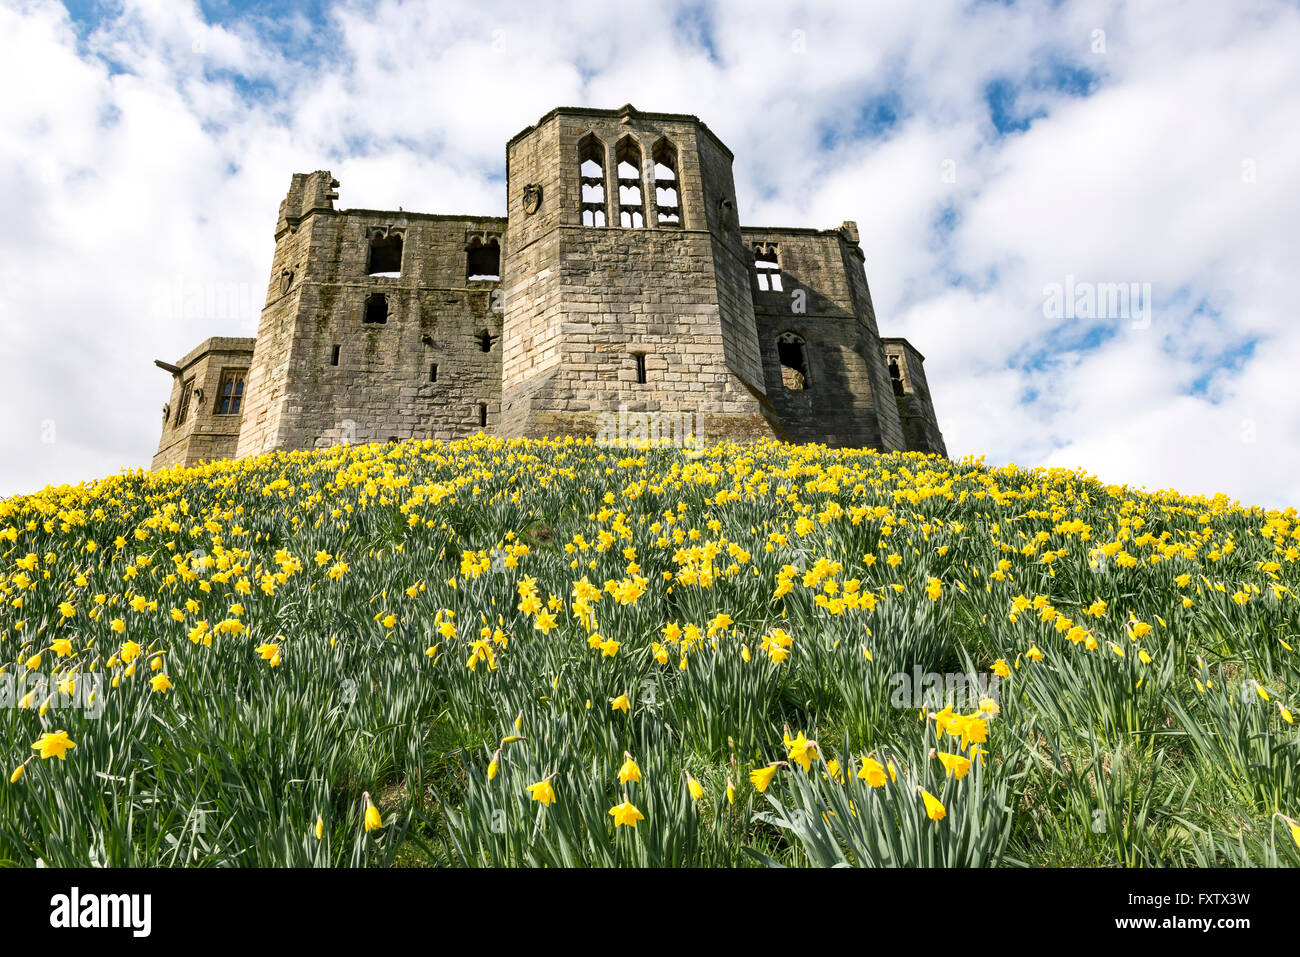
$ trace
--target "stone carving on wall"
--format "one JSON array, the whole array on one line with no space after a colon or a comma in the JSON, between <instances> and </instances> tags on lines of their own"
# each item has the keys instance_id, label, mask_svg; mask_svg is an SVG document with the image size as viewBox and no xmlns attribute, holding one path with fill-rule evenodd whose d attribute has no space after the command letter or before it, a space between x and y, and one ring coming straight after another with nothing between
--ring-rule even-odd
<instances>
[{"instance_id":1,"label":"stone carving on wall","mask_svg":"<svg viewBox=\"0 0 1300 957\"><path fill-rule=\"evenodd\" d=\"M541 184L531 183L524 186L522 204L526 214L531 215L536 213L541 205L543 192Z\"/></svg>"},{"instance_id":2,"label":"stone carving on wall","mask_svg":"<svg viewBox=\"0 0 1300 957\"><path fill-rule=\"evenodd\" d=\"M722 229L728 231L736 230L739 226L738 219L734 202L728 198L724 197L719 202L718 206L719 216L719 222Z\"/></svg>"}]
</instances>

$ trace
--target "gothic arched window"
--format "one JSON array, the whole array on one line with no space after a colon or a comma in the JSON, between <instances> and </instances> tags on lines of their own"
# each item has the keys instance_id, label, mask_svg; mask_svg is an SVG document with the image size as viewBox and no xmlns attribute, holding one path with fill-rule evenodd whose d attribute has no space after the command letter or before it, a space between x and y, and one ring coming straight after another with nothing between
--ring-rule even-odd
<instances>
[{"instance_id":1,"label":"gothic arched window","mask_svg":"<svg viewBox=\"0 0 1300 957\"><path fill-rule=\"evenodd\" d=\"M777 248L774 243L754 246L756 280L759 291L783 291L783 286Z\"/></svg>"},{"instance_id":2,"label":"gothic arched window","mask_svg":"<svg viewBox=\"0 0 1300 957\"><path fill-rule=\"evenodd\" d=\"M605 185L605 147L593 134L589 134L580 142L578 160L579 164L582 225L602 227L607 225L607 199Z\"/></svg>"},{"instance_id":3,"label":"gothic arched window","mask_svg":"<svg viewBox=\"0 0 1300 957\"><path fill-rule=\"evenodd\" d=\"M642 152L635 140L628 136L619 141L615 154L617 173L619 219L621 227L630 228L640 228L646 225L642 178Z\"/></svg>"},{"instance_id":4,"label":"gothic arched window","mask_svg":"<svg viewBox=\"0 0 1300 957\"><path fill-rule=\"evenodd\" d=\"M655 201L657 226L678 227L682 226L680 186L678 172L677 150L668 139L662 138L656 144L653 151Z\"/></svg>"}]
</instances>

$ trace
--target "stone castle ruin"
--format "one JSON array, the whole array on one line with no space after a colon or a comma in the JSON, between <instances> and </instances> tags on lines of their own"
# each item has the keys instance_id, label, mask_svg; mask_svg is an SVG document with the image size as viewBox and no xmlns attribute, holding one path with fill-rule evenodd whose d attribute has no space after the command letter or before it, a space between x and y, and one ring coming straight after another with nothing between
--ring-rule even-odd
<instances>
[{"instance_id":1,"label":"stone castle ruin","mask_svg":"<svg viewBox=\"0 0 1300 957\"><path fill-rule=\"evenodd\" d=\"M508 141L506 218L335 208L339 183L326 171L294 175L279 212L269 287L256 338L210 337L176 363L157 362L174 377L153 468L268 452L416 438L454 439L482 431L505 437L596 436L610 420L688 422L701 441L760 439L945 454L919 352L907 340L879 336L855 222L829 230L740 226L729 149L698 118L687 115L640 112L629 105L617 110L558 108Z\"/></svg>"}]
</instances>

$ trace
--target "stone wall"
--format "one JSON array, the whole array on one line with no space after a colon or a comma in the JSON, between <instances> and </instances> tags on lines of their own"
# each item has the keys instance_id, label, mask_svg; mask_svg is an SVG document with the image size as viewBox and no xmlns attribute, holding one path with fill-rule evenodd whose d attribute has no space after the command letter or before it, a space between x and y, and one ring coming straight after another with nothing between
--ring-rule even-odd
<instances>
[{"instance_id":1,"label":"stone wall","mask_svg":"<svg viewBox=\"0 0 1300 957\"><path fill-rule=\"evenodd\" d=\"M467 269L468 247L502 243L505 221L499 218L316 208L277 241L272 286L259 331L253 383L259 402L251 402L239 454L250 454L272 448L303 448L416 437L450 439L482 430L484 409L490 427L499 415L501 370L501 322L499 281L470 280ZM370 275L371 242L375 238L402 237L399 275ZM381 295L387 304L385 322L367 322L367 301ZM286 293L275 285L276 273L290 284Z\"/></svg>"},{"instance_id":2,"label":"stone wall","mask_svg":"<svg viewBox=\"0 0 1300 957\"><path fill-rule=\"evenodd\" d=\"M200 461L232 457L236 454L241 418L239 414L219 414L218 390L223 372L249 370L254 349L255 339L214 337L206 340L176 363L159 445L151 463L153 469L176 465L188 466ZM191 389L185 416L181 418L182 397L187 385Z\"/></svg>"},{"instance_id":3,"label":"stone wall","mask_svg":"<svg viewBox=\"0 0 1300 957\"><path fill-rule=\"evenodd\" d=\"M507 148L510 238L506 266L502 433L508 435L593 434L600 414L627 410L693 414L707 436L746 438L771 435L741 237L735 222L729 151L694 117L642 113L626 108L619 111L557 110L514 138ZM603 158L605 226L583 225L579 157L586 142ZM643 227L620 225L619 160L631 147L638 155ZM671 149L681 223L659 223L653 160L657 149ZM540 188L542 201L534 213L525 208L525 190ZM638 382L638 354L643 355L646 382Z\"/></svg>"},{"instance_id":4,"label":"stone wall","mask_svg":"<svg viewBox=\"0 0 1300 957\"><path fill-rule=\"evenodd\" d=\"M784 434L795 442L821 442L834 446L902 449L903 443L864 278L856 283L854 273L864 269L854 254L857 239L841 230L746 228L742 230L752 260L760 251L764 260L779 264L781 290L759 288L756 274L750 281L767 390ZM778 339L792 336L801 340L805 368L800 376L782 375Z\"/></svg>"},{"instance_id":5,"label":"stone wall","mask_svg":"<svg viewBox=\"0 0 1300 957\"><path fill-rule=\"evenodd\" d=\"M939 428L923 366L924 358L905 338L883 338L882 343L886 356L887 370L893 362L897 364L902 395L896 395L896 403L909 451L917 451L947 455L946 446Z\"/></svg>"},{"instance_id":6,"label":"stone wall","mask_svg":"<svg viewBox=\"0 0 1300 957\"><path fill-rule=\"evenodd\" d=\"M418 437L452 439L484 429L504 436L596 433L610 413L685 413L705 440L777 438L842 446L943 449L918 353L902 340L889 340L908 392L896 401L854 223L831 230L740 227L729 149L694 116L640 112L627 105L617 111L558 108L506 143L507 218L334 208L339 184L328 171L294 174L279 211L267 296L256 339L210 339L184 359L170 400L175 411L186 376L197 380L209 406L222 368L241 361L248 369L242 418L211 422L196 408L186 423L165 422L155 467L212 457ZM604 217L604 225L585 224L580 156L598 157L604 201L585 196ZM469 258L494 245L500 252L499 279L470 279ZM760 288L755 249L779 263L780 290ZM621 159L640 189L640 206L625 205L619 187ZM660 221L659 189L669 181L676 193L676 221ZM799 375L783 365L783 339L800 343ZM378 296L386 306L384 322L368 321ZM656 173L656 159L674 167L668 179ZM394 256L400 239L400 258L380 267L384 248ZM621 215L636 210L643 221L625 225Z\"/></svg>"}]
</instances>

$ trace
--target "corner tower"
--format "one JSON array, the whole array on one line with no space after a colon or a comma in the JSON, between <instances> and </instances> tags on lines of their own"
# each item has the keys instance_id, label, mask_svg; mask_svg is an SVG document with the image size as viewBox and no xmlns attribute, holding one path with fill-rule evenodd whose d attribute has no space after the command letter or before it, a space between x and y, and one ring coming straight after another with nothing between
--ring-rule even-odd
<instances>
[{"instance_id":1,"label":"corner tower","mask_svg":"<svg viewBox=\"0 0 1300 957\"><path fill-rule=\"evenodd\" d=\"M505 221L498 217L415 213L402 210L334 209L339 184L327 170L294 175L279 214L270 282L251 362L237 448L239 457L277 449L298 450L337 444L393 441L411 438L455 439L495 427L499 409L501 372L501 316L498 308L499 264Z\"/></svg>"},{"instance_id":2,"label":"corner tower","mask_svg":"<svg viewBox=\"0 0 1300 957\"><path fill-rule=\"evenodd\" d=\"M689 115L638 112L629 105L619 110L556 109L507 143L508 238L502 277L504 299L501 433L508 435L594 434L600 414L620 411L693 414L702 438L747 440L775 434L775 417L768 401L751 294L752 255L740 233L730 151L698 118Z\"/></svg>"}]
</instances>

